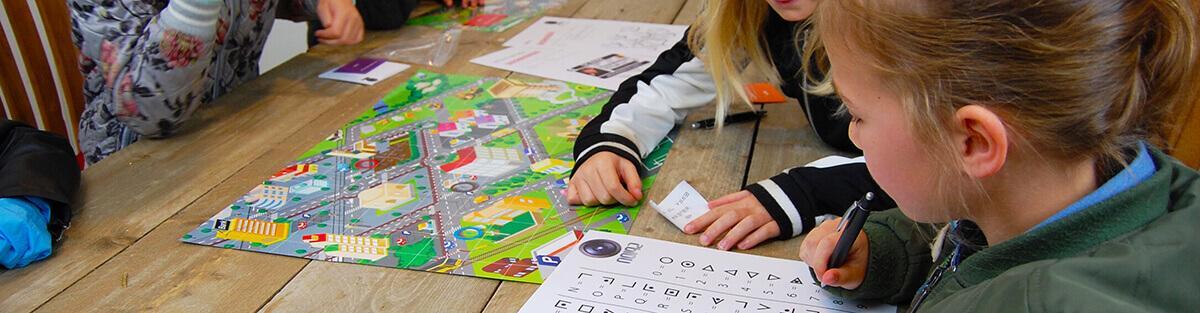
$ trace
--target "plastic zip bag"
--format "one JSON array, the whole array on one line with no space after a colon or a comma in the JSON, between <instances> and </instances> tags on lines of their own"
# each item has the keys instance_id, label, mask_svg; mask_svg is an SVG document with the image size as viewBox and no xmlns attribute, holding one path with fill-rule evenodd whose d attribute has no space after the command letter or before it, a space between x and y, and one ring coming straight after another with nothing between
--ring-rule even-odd
<instances>
[{"instance_id":1,"label":"plastic zip bag","mask_svg":"<svg viewBox=\"0 0 1200 313\"><path fill-rule=\"evenodd\" d=\"M462 27L449 27L445 29L438 29L430 27L405 27L400 30L401 35L397 36L398 39L366 53L368 57L378 58L398 62L410 64L421 64L436 67L440 67L453 57L462 33Z\"/></svg>"}]
</instances>

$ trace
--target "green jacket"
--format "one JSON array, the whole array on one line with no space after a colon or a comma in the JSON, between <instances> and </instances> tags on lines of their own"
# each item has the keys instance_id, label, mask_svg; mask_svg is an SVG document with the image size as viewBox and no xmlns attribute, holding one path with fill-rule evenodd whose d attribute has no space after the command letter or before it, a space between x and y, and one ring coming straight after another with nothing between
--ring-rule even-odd
<instances>
[{"instance_id":1,"label":"green jacket","mask_svg":"<svg viewBox=\"0 0 1200 313\"><path fill-rule=\"evenodd\" d=\"M1200 312L1200 195L1200 174L1157 150L1151 150L1158 171L1143 182L1095 205L1002 243L981 250L963 259L955 271L946 271L917 310L924 312ZM936 230L930 225L914 223L894 209L871 215L864 229L868 236L870 257L864 284L853 292L832 287L830 292L854 299L872 299L898 304L908 304L928 277L932 267L930 244ZM948 253L943 253L938 265L946 263Z\"/></svg>"}]
</instances>

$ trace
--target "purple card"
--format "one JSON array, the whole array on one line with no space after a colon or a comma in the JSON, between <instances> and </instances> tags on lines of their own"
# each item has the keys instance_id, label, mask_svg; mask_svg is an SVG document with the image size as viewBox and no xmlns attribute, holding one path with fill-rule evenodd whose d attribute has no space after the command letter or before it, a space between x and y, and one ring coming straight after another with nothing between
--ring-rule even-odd
<instances>
[{"instance_id":1,"label":"purple card","mask_svg":"<svg viewBox=\"0 0 1200 313\"><path fill-rule=\"evenodd\" d=\"M336 69L335 72L342 73L365 74L369 73L369 72L385 62L385 60L368 58L358 58Z\"/></svg>"}]
</instances>

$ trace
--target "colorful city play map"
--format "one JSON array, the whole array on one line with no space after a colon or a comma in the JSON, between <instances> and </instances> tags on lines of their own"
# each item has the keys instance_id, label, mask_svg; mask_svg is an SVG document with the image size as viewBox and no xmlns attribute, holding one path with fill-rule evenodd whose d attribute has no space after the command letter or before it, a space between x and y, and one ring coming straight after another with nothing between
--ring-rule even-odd
<instances>
[{"instance_id":1,"label":"colorful city play map","mask_svg":"<svg viewBox=\"0 0 1200 313\"><path fill-rule=\"evenodd\" d=\"M563 192L572 164L573 141L587 121L596 115L612 93L594 87L550 80L517 80L441 74L421 71L369 109L182 238L188 243L329 261L362 264L536 283L542 282L587 229L627 234L639 209L626 207L590 208L568 206ZM673 141L673 135L662 141L644 161L649 170L642 184L648 190Z\"/></svg>"}]
</instances>

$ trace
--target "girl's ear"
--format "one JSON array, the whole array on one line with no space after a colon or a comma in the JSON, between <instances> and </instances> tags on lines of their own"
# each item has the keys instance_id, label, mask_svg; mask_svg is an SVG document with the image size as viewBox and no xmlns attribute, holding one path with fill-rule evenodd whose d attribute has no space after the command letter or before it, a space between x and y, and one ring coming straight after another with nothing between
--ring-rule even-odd
<instances>
[{"instance_id":1,"label":"girl's ear","mask_svg":"<svg viewBox=\"0 0 1200 313\"><path fill-rule=\"evenodd\" d=\"M1000 116L993 111L981 105L967 105L957 110L954 117L954 124L958 126L953 137L966 174L974 178L984 178L996 174L1004 165L1007 160L1009 145L1007 130Z\"/></svg>"}]
</instances>

